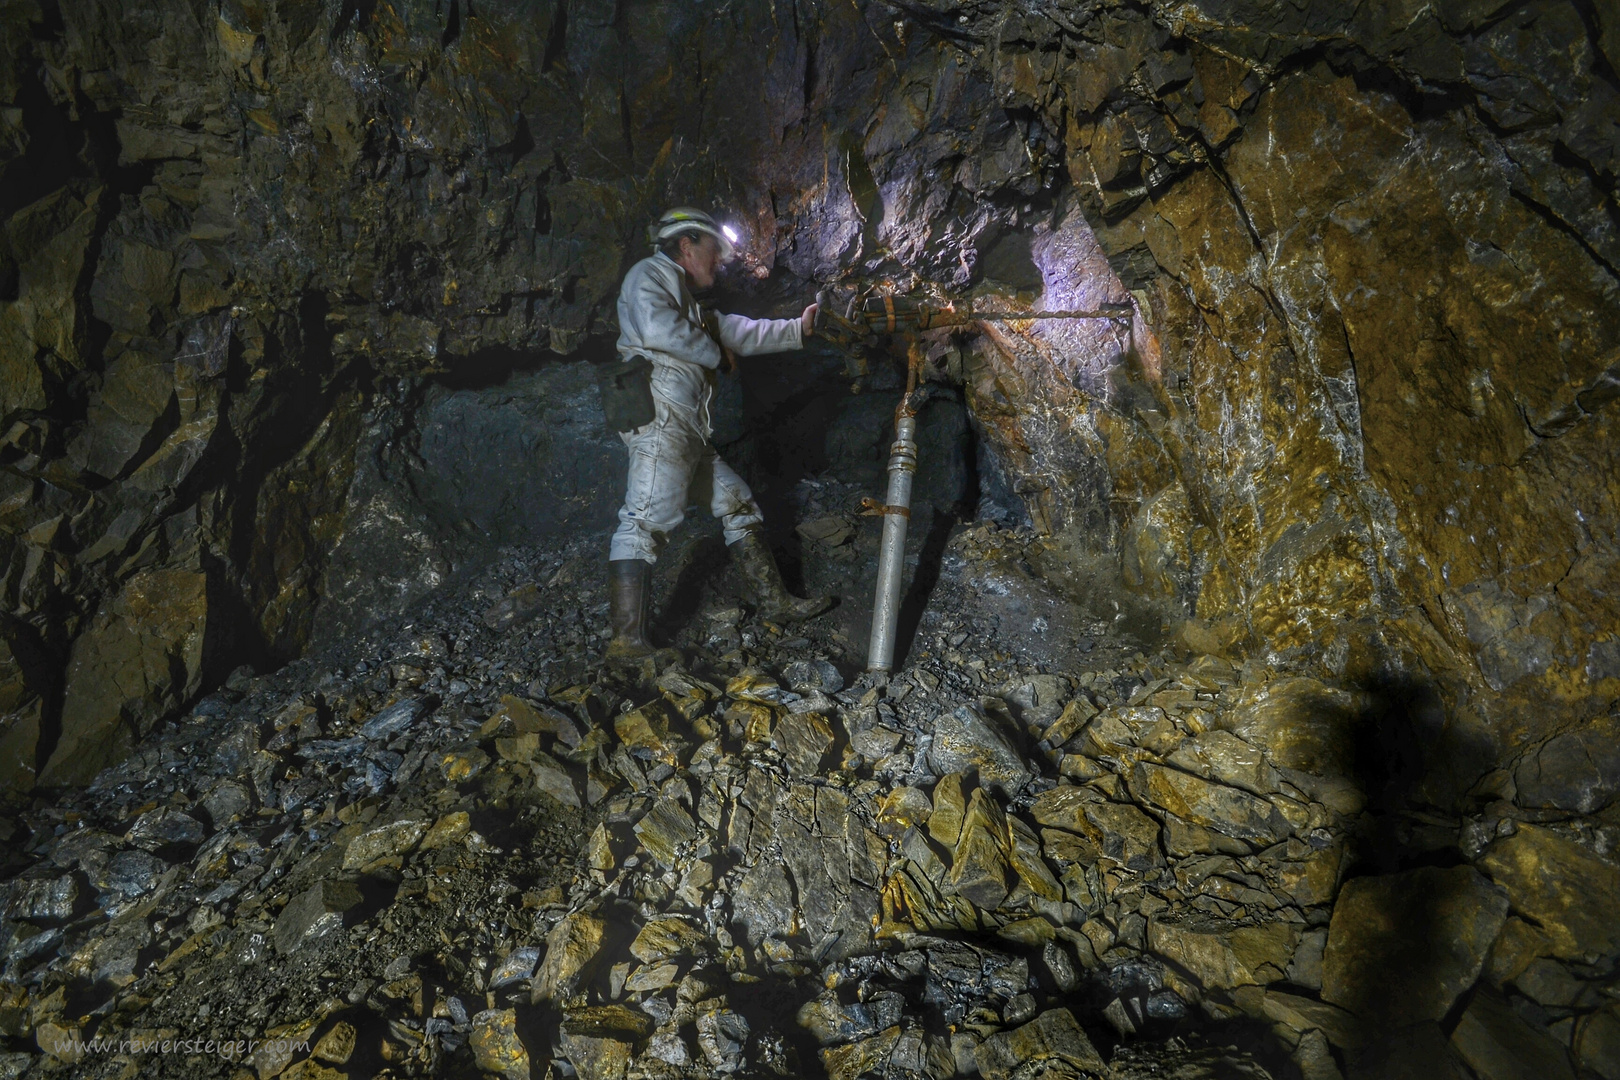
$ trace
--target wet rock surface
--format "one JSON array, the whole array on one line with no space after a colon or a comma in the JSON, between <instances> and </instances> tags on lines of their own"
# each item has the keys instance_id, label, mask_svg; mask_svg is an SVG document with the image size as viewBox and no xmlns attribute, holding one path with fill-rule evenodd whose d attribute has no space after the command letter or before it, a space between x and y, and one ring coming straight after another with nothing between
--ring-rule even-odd
<instances>
[{"instance_id":1,"label":"wet rock surface","mask_svg":"<svg viewBox=\"0 0 1620 1080\"><path fill-rule=\"evenodd\" d=\"M0 790L5 866L0 903L0 1074L318 1076L432 1073L604 1078L767 1074L1052 1076L1617 1076L1617 602L1617 24L1606 4L1331 5L677 2L68 4L0 3ZM589 365L611 352L614 292L648 222L672 200L720 206L744 237L718 305L766 316L893 291L1004 308L1130 304L1130 324L984 322L920 341L927 391L896 677L861 679L876 531L860 500L878 493L905 341L843 357L822 346L721 382L716 441L756 488L792 583L846 600L810 628L762 625L732 591L715 530L691 526L660 567L658 631L687 661L602 674L601 549L623 448L597 423ZM214 1028L257 1049L153 1054L81 1047L82 1036L181 1037Z\"/></svg>"},{"instance_id":2,"label":"wet rock surface","mask_svg":"<svg viewBox=\"0 0 1620 1080\"><path fill-rule=\"evenodd\" d=\"M0 791L83 782L247 662L266 670L424 597L459 568L611 512L593 476L619 449L595 424L588 364L611 351L614 292L647 223L672 200L723 206L744 238L720 304L758 314L791 314L825 287L840 305L873 288L1048 309L1132 302L1133 323L982 324L926 342L930 379L966 406L925 450L923 482L969 492L987 518L1033 527L1052 543L1051 576L1082 598L1123 577L1131 621L1169 619L1192 649L1252 654L1408 701L1426 799L1449 806L1515 779L1546 808L1595 812L1614 796L1615 762L1598 744L1620 679L1612 453L1617 393L1614 18L1603 5L1553 2L1357 13L1221 2L1133 7L972 3L736 4L715 20L684 3L644 3L629 22L579 3L64 5L21 0L0 16L0 733ZM835 406L811 384L841 379L842 358L811 349L779 380L756 367L724 393L754 418L717 434L730 457L787 480L769 510L791 502L792 465L867 460L843 480L880 467L889 406L873 396ZM791 523L836 550L845 525L832 514Z\"/></svg>"},{"instance_id":3,"label":"wet rock surface","mask_svg":"<svg viewBox=\"0 0 1620 1080\"><path fill-rule=\"evenodd\" d=\"M1031 1076L1397 1076L1423 1053L1456 1076L1603 1075L1613 1055L1615 824L1501 803L1463 820L1417 807L1364 809L1358 776L1310 773L1295 742L1247 742L1259 701L1311 699L1296 682L1213 656L1154 650L1099 624L1087 664L1053 665L997 630L1007 596L974 584L1022 566L1027 594L1073 620L1086 617L1028 572L1033 537L983 524L956 528L906 664L890 679L861 674L832 618L789 631L756 620L724 572L701 580L693 617L664 613L684 657L630 671L598 667L600 566L583 544L511 550L498 566L440 590L402 622L261 678L240 678L69 801L37 805L13 826L4 895L3 1036L10 1075L339 1076ZM261 1039L249 1050L142 1052L127 1039ZM1369 873L1394 850L1416 863L1469 859L1470 864ZM694 534L673 550L669 574L706 539ZM499 618L503 599L526 596L523 618Z\"/></svg>"}]
</instances>

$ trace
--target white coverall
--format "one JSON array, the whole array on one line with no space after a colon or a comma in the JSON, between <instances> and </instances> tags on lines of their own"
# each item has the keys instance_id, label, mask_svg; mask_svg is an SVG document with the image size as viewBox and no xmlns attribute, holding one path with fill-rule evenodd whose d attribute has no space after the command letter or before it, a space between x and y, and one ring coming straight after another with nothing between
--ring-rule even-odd
<instances>
[{"instance_id":1,"label":"white coverall","mask_svg":"<svg viewBox=\"0 0 1620 1080\"><path fill-rule=\"evenodd\" d=\"M685 270L661 252L638 262L627 274L616 306L622 332L616 345L622 358L639 355L652 362L651 385L656 417L650 424L620 434L629 451L627 493L610 546L611 560L641 559L652 564L667 534L683 521L690 493L708 501L712 514L722 520L726 544L734 543L764 520L748 486L708 442L713 430L709 411L722 354L720 346L704 329L702 311L688 288ZM802 348L800 319L758 320L723 314L718 316L719 337L725 346L740 357Z\"/></svg>"}]
</instances>

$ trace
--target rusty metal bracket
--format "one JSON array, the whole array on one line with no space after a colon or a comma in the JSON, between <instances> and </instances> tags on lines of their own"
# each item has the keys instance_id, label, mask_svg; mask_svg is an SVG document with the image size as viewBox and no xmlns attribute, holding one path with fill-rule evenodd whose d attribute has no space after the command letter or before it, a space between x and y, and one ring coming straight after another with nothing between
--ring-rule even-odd
<instances>
[{"instance_id":1,"label":"rusty metal bracket","mask_svg":"<svg viewBox=\"0 0 1620 1080\"><path fill-rule=\"evenodd\" d=\"M879 516L892 515L901 516L909 519L911 512L910 507L885 504L866 496L862 501L859 513L864 516Z\"/></svg>"}]
</instances>

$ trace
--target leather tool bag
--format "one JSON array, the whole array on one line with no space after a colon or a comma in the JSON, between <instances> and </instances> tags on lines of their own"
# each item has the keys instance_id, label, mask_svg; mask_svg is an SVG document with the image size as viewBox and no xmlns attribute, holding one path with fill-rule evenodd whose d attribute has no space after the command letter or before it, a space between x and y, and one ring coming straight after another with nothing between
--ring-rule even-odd
<instances>
[{"instance_id":1,"label":"leather tool bag","mask_svg":"<svg viewBox=\"0 0 1620 1080\"><path fill-rule=\"evenodd\" d=\"M615 432L630 431L652 422L655 417L655 407L650 385L651 362L643 356L632 356L626 359L599 365L597 372L603 410L607 426Z\"/></svg>"}]
</instances>

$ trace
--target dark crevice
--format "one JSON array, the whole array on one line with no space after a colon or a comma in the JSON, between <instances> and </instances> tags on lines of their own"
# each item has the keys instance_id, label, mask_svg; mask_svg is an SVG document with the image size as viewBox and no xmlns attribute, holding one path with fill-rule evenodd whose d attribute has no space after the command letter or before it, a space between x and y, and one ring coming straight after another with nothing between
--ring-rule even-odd
<instances>
[{"instance_id":1,"label":"dark crevice","mask_svg":"<svg viewBox=\"0 0 1620 1080\"><path fill-rule=\"evenodd\" d=\"M567 68L568 13L566 0L558 0L548 34L540 66L540 72L558 71L565 72Z\"/></svg>"},{"instance_id":2,"label":"dark crevice","mask_svg":"<svg viewBox=\"0 0 1620 1080\"><path fill-rule=\"evenodd\" d=\"M43 769L60 738L62 695L66 663L65 649L51 645L34 625L7 612L0 612L0 635L19 668L28 691L40 699L40 730L34 764L35 774Z\"/></svg>"},{"instance_id":3,"label":"dark crevice","mask_svg":"<svg viewBox=\"0 0 1620 1080\"><path fill-rule=\"evenodd\" d=\"M440 42L442 48L448 49L458 43L461 33L461 14L459 0L450 0L447 21Z\"/></svg>"},{"instance_id":4,"label":"dark crevice","mask_svg":"<svg viewBox=\"0 0 1620 1080\"><path fill-rule=\"evenodd\" d=\"M635 143L628 89L621 84L618 97L619 115L621 127L621 136L628 161L634 163Z\"/></svg>"},{"instance_id":5,"label":"dark crevice","mask_svg":"<svg viewBox=\"0 0 1620 1080\"><path fill-rule=\"evenodd\" d=\"M535 149L535 144L527 117L520 111L515 119L513 137L511 141L498 147L492 148L491 154L503 159L505 167L509 169Z\"/></svg>"},{"instance_id":6,"label":"dark crevice","mask_svg":"<svg viewBox=\"0 0 1620 1080\"><path fill-rule=\"evenodd\" d=\"M817 86L817 66L818 56L817 45L814 39L808 36L805 40L805 66L802 90L802 98L807 111L814 100Z\"/></svg>"},{"instance_id":7,"label":"dark crevice","mask_svg":"<svg viewBox=\"0 0 1620 1080\"><path fill-rule=\"evenodd\" d=\"M126 478L155 453L172 432L178 428L180 420L180 413L178 395L172 394L162 413L147 432L138 447L114 479L121 480Z\"/></svg>"},{"instance_id":8,"label":"dark crevice","mask_svg":"<svg viewBox=\"0 0 1620 1080\"><path fill-rule=\"evenodd\" d=\"M543 178L540 185L536 188L535 203L535 214L533 224L534 231L539 235L549 235L552 229L552 209L548 194L548 190Z\"/></svg>"}]
</instances>

